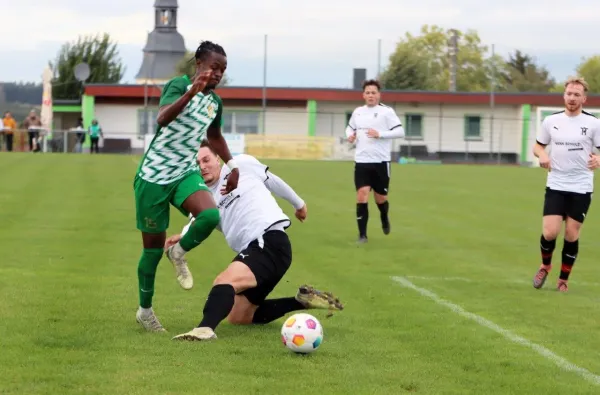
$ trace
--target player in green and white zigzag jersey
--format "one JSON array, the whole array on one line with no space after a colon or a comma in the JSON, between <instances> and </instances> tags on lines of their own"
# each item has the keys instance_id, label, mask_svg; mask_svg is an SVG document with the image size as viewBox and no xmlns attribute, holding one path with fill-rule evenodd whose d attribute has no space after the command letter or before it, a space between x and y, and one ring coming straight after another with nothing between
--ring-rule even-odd
<instances>
[{"instance_id":1,"label":"player in green and white zigzag jersey","mask_svg":"<svg viewBox=\"0 0 600 395\"><path fill-rule=\"evenodd\" d=\"M140 305L135 318L148 331L164 331L152 308L156 269L162 257L169 222L170 204L187 216L191 213L196 219L193 226L179 242L168 249L166 255L173 265L177 279L184 289L192 289L193 279L184 256L187 252L196 247L208 237L219 223L220 217L213 198L200 173L196 158L202 139L206 137L219 156L227 163L232 172L222 193L228 193L237 187L239 172L220 129L223 105L219 96L213 91L221 80L227 66L226 54L222 47L211 42L204 41L195 52L196 72L192 82L187 76L175 77L166 84L160 98L157 131L138 168L134 183L137 228L142 232L143 250L138 266L139 294Z\"/></svg>"}]
</instances>

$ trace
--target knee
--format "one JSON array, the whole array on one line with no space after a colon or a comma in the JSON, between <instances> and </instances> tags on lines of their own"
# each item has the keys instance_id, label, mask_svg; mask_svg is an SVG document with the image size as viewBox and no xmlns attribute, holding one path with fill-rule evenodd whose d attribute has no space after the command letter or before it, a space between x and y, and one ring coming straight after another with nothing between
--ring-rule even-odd
<instances>
[{"instance_id":1,"label":"knee","mask_svg":"<svg viewBox=\"0 0 600 395\"><path fill-rule=\"evenodd\" d=\"M203 218L203 222L208 225L212 227L216 227L219 224L220 218L219 210L216 208L210 208L201 212L198 217L202 216Z\"/></svg>"},{"instance_id":2,"label":"knee","mask_svg":"<svg viewBox=\"0 0 600 395\"><path fill-rule=\"evenodd\" d=\"M579 239L580 234L580 230L579 227L571 226L573 227L566 227L565 232L565 237L564 235L565 240L569 242L573 242Z\"/></svg>"},{"instance_id":3,"label":"knee","mask_svg":"<svg viewBox=\"0 0 600 395\"><path fill-rule=\"evenodd\" d=\"M555 240L560 232L560 226L561 225L557 226L554 224L544 224L543 229L543 236L546 240L550 241Z\"/></svg>"},{"instance_id":4,"label":"knee","mask_svg":"<svg viewBox=\"0 0 600 395\"><path fill-rule=\"evenodd\" d=\"M375 200L377 204L382 204L386 202L388 200L386 195L375 194Z\"/></svg>"},{"instance_id":5,"label":"knee","mask_svg":"<svg viewBox=\"0 0 600 395\"><path fill-rule=\"evenodd\" d=\"M357 191L357 202L360 203L367 203L368 201L369 189L367 188L362 188Z\"/></svg>"},{"instance_id":6,"label":"knee","mask_svg":"<svg viewBox=\"0 0 600 395\"><path fill-rule=\"evenodd\" d=\"M227 320L230 324L235 325L247 325L253 322L251 318L249 318L246 314L242 314L231 312L227 318Z\"/></svg>"}]
</instances>

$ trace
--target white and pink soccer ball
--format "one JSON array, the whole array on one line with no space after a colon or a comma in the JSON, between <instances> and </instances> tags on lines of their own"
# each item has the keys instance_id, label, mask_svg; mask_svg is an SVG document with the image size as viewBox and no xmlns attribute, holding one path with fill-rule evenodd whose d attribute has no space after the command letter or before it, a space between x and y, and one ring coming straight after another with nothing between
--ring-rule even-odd
<instances>
[{"instance_id":1,"label":"white and pink soccer ball","mask_svg":"<svg viewBox=\"0 0 600 395\"><path fill-rule=\"evenodd\" d=\"M298 313L287 318L282 327L281 332L283 344L289 349L296 353L306 354L311 353L318 349L323 340L323 329L319 321L312 315L304 313Z\"/></svg>"}]
</instances>

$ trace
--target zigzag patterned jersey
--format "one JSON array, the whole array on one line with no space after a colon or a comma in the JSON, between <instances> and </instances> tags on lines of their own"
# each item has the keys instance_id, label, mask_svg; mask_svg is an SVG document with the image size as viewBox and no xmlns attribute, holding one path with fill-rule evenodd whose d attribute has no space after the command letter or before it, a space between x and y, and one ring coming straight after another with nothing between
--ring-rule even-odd
<instances>
[{"instance_id":1,"label":"zigzag patterned jersey","mask_svg":"<svg viewBox=\"0 0 600 395\"><path fill-rule=\"evenodd\" d=\"M140 164L138 171L138 176L149 182L162 185L174 182L182 178L188 173L199 170L196 158L200 143L205 136L209 126L214 125L220 127L222 112L222 102L219 96L212 92L206 95L199 93L189 102L182 112L169 124L165 127L157 126L157 131L151 143ZM173 78L164 86L159 106L170 104L179 99L191 86L191 82L187 76Z\"/></svg>"}]
</instances>

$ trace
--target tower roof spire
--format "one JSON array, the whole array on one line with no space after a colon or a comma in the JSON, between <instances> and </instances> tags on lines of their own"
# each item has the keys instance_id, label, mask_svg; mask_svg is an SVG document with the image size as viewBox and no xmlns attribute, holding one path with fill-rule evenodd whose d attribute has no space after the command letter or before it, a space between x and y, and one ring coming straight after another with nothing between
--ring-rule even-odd
<instances>
[{"instance_id":1,"label":"tower roof spire","mask_svg":"<svg viewBox=\"0 0 600 395\"><path fill-rule=\"evenodd\" d=\"M155 0L154 5L155 10L154 29L148 36L146 44L143 50L144 55L142 64L135 79L140 83L148 82L153 83L158 83L166 81L172 77L175 73L177 64L186 53L186 49L184 40L182 36L177 30L177 24L178 0Z\"/></svg>"}]
</instances>

